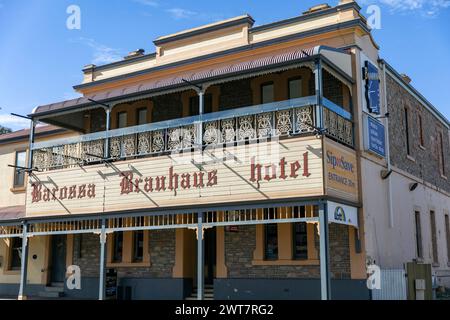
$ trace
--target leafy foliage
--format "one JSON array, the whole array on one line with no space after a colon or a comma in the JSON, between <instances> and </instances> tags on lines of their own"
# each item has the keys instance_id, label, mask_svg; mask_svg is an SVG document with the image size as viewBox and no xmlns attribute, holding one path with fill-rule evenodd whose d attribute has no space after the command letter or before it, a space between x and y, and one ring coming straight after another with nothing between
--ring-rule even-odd
<instances>
[{"instance_id":1,"label":"leafy foliage","mask_svg":"<svg viewBox=\"0 0 450 320\"><path fill-rule=\"evenodd\" d=\"M12 130L6 127L4 127L0 125L0 135L3 134L9 133L13 131Z\"/></svg>"}]
</instances>

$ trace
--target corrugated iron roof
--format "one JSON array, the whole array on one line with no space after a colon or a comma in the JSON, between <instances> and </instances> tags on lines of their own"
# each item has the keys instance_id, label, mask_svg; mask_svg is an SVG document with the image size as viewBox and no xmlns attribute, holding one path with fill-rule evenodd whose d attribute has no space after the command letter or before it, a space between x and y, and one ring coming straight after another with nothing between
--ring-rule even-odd
<instances>
[{"instance_id":1,"label":"corrugated iron roof","mask_svg":"<svg viewBox=\"0 0 450 320\"><path fill-rule=\"evenodd\" d=\"M17 220L22 218L25 217L25 204L20 206L0 207L0 221Z\"/></svg>"},{"instance_id":2,"label":"corrugated iron roof","mask_svg":"<svg viewBox=\"0 0 450 320\"><path fill-rule=\"evenodd\" d=\"M0 135L0 144L13 141L20 140L24 140L29 138L30 130L31 129L24 129L5 134ZM40 126L36 127L35 132L36 135L42 135L55 133L65 131L66 129L51 125L43 125L45 126Z\"/></svg>"}]
</instances>

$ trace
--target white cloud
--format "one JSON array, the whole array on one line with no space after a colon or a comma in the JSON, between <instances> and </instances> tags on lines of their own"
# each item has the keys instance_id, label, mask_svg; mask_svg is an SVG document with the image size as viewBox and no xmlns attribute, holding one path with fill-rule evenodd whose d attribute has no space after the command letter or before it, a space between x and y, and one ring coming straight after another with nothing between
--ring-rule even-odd
<instances>
[{"instance_id":1,"label":"white cloud","mask_svg":"<svg viewBox=\"0 0 450 320\"><path fill-rule=\"evenodd\" d=\"M93 57L91 62L96 65L106 64L118 61L123 58L123 53L118 49L112 48L97 42L94 39L81 37L72 41L77 42L87 46L93 49Z\"/></svg>"},{"instance_id":2,"label":"white cloud","mask_svg":"<svg viewBox=\"0 0 450 320\"><path fill-rule=\"evenodd\" d=\"M207 12L201 13L197 12L186 9L180 8L174 8L170 9L164 10L169 13L173 19L179 20L184 19L192 19L204 22L213 22L222 20L227 19L225 15L221 13L220 14L216 13L205 13Z\"/></svg>"},{"instance_id":3,"label":"white cloud","mask_svg":"<svg viewBox=\"0 0 450 320\"><path fill-rule=\"evenodd\" d=\"M436 16L441 10L445 9L450 8L450 0L360 0L359 2L365 5L378 3L383 5L389 8L392 13L400 13L404 14L409 13L418 13L424 16Z\"/></svg>"},{"instance_id":4,"label":"white cloud","mask_svg":"<svg viewBox=\"0 0 450 320\"><path fill-rule=\"evenodd\" d=\"M138 3L142 5L154 7L159 7L159 5L160 5L158 1L152 0L132 0L133 2Z\"/></svg>"},{"instance_id":5,"label":"white cloud","mask_svg":"<svg viewBox=\"0 0 450 320\"><path fill-rule=\"evenodd\" d=\"M171 16L175 19L187 19L198 15L198 13L196 12L185 9L179 8L172 8L172 9L165 10L172 15Z\"/></svg>"},{"instance_id":6,"label":"white cloud","mask_svg":"<svg viewBox=\"0 0 450 320\"><path fill-rule=\"evenodd\" d=\"M26 119L10 115L11 114L0 114L0 125L10 128L14 130L29 128L30 126L30 121Z\"/></svg>"}]
</instances>

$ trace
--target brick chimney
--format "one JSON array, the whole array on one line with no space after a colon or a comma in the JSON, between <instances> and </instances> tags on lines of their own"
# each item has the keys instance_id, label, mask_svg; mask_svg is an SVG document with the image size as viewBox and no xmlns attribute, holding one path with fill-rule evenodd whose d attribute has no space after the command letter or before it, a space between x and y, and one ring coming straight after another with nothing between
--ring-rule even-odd
<instances>
[{"instance_id":1,"label":"brick chimney","mask_svg":"<svg viewBox=\"0 0 450 320\"><path fill-rule=\"evenodd\" d=\"M132 59L139 57L144 55L145 51L144 49L139 49L134 51L133 51L129 53L126 57L124 57L125 60Z\"/></svg>"},{"instance_id":2,"label":"brick chimney","mask_svg":"<svg viewBox=\"0 0 450 320\"><path fill-rule=\"evenodd\" d=\"M411 79L409 76L403 73L402 75L401 73L401 77L404 82L408 84L411 83L412 80Z\"/></svg>"},{"instance_id":3,"label":"brick chimney","mask_svg":"<svg viewBox=\"0 0 450 320\"><path fill-rule=\"evenodd\" d=\"M326 9L331 8L328 4L324 3L326 4L320 4L312 7L307 10L308 11L303 12L304 15L309 14Z\"/></svg>"}]
</instances>

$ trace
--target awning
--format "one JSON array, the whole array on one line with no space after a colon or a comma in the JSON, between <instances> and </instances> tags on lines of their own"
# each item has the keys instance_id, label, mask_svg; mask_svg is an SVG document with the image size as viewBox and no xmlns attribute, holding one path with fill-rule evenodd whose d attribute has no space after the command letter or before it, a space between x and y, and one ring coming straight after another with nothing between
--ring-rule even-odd
<instances>
[{"instance_id":1,"label":"awning","mask_svg":"<svg viewBox=\"0 0 450 320\"><path fill-rule=\"evenodd\" d=\"M0 221L5 222L9 221L18 220L24 217L25 217L25 204L20 206L0 207Z\"/></svg>"}]
</instances>

